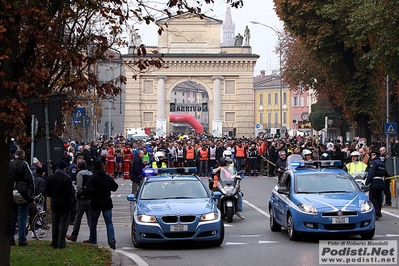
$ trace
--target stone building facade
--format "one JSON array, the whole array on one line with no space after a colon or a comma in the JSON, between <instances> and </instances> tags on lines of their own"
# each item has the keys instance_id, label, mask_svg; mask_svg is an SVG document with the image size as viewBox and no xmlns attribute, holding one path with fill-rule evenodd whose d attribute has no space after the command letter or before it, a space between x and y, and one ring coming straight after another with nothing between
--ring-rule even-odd
<instances>
[{"instance_id":1,"label":"stone building facade","mask_svg":"<svg viewBox=\"0 0 399 266\"><path fill-rule=\"evenodd\" d=\"M153 48L163 55L164 67L159 69L153 69L140 75L135 79L131 78L134 73L126 67L127 82L126 87L125 114L124 125L125 129L141 127L148 128L155 132L157 136L164 136L170 132L170 112L169 108L172 91L180 82L193 81L203 86L208 94L209 122L209 133L215 136L220 136L228 132L234 135L243 136L253 136L255 123L254 114L254 98L253 79L254 67L259 56L253 53L250 46L240 47L221 47L220 33L222 21L207 17L200 18L189 14L184 14L172 18L168 18L157 21L158 25L167 26L166 31L158 38L158 46ZM134 60L135 47L130 47L128 55L123 55L125 61Z\"/></svg>"}]
</instances>

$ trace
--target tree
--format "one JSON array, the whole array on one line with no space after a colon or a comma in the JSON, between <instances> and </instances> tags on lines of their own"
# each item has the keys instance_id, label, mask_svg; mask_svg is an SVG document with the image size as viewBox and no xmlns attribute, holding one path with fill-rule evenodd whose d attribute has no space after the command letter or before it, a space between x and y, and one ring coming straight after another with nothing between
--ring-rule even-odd
<instances>
[{"instance_id":1,"label":"tree","mask_svg":"<svg viewBox=\"0 0 399 266\"><path fill-rule=\"evenodd\" d=\"M335 102L349 121L353 121L359 136L370 138L371 133L381 132L384 111L382 110L385 87L384 81L387 73L396 79L398 75L397 68L399 63L397 59L399 53L396 48L398 44L398 30L396 26L398 18L397 1L334 1L314 1L274 0L277 14L284 22L287 30L294 39L294 45L298 46L294 52L300 51L308 63L299 65L285 65L287 69L294 68L286 75L297 75L290 80L299 82L305 80L309 81L316 71L319 76L316 82L312 82L310 86L317 91L318 95L322 95ZM392 96L397 95L396 91Z\"/></svg>"},{"instance_id":2,"label":"tree","mask_svg":"<svg viewBox=\"0 0 399 266\"><path fill-rule=\"evenodd\" d=\"M148 24L155 22L155 13L170 17L183 11L201 15L201 5L213 3L213 0L206 0L190 3L185 0L171 0L159 9L140 0L133 1L119 0L93 0L89 1L79 0L66 1L62 0L47 1L33 0L28 1L16 0L2 0L0 8L0 84L2 92L0 96L0 149L1 153L0 166L8 170L10 137L16 138L22 147L31 142L27 128L29 115L26 99L30 97L45 99L51 95L63 94L68 97L62 105L64 113L76 106L78 96L95 94L99 99L119 94L121 90L114 84L125 81L125 76L118 77L118 82L99 83L95 74L91 70L99 60L109 60L114 56L113 49L128 45L121 37L122 32L131 30L131 24L137 21L144 21ZM4 171L0 178L0 228L1 232L0 251L0 265L10 265L10 228L12 197L12 184L8 172ZM162 57L144 57L147 53L145 46L141 45L138 49L139 60L135 61L134 65L125 65L140 72L153 67L162 67ZM243 5L242 0L223 0L235 8ZM159 33L168 29L159 27Z\"/></svg>"}]
</instances>

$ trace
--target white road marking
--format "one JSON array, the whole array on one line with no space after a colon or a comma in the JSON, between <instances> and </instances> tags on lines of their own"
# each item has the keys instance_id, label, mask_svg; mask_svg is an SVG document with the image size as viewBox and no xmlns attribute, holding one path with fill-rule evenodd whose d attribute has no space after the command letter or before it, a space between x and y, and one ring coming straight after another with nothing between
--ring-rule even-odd
<instances>
[{"instance_id":1,"label":"white road marking","mask_svg":"<svg viewBox=\"0 0 399 266\"><path fill-rule=\"evenodd\" d=\"M233 242L226 242L225 245L247 245L248 243Z\"/></svg>"},{"instance_id":2,"label":"white road marking","mask_svg":"<svg viewBox=\"0 0 399 266\"><path fill-rule=\"evenodd\" d=\"M267 217L268 218L270 218L270 215L269 214L258 207L254 205L246 200L244 200L242 201L251 207L259 212L263 215Z\"/></svg>"},{"instance_id":3,"label":"white road marking","mask_svg":"<svg viewBox=\"0 0 399 266\"><path fill-rule=\"evenodd\" d=\"M399 235L397 234L386 234L386 237L398 237Z\"/></svg>"},{"instance_id":4,"label":"white road marking","mask_svg":"<svg viewBox=\"0 0 399 266\"><path fill-rule=\"evenodd\" d=\"M392 213L388 211L382 210L381 212L388 215L392 216L396 218L399 218L399 215L395 214Z\"/></svg>"},{"instance_id":5,"label":"white road marking","mask_svg":"<svg viewBox=\"0 0 399 266\"><path fill-rule=\"evenodd\" d=\"M259 244L270 244L279 243L279 241L258 241Z\"/></svg>"},{"instance_id":6,"label":"white road marking","mask_svg":"<svg viewBox=\"0 0 399 266\"><path fill-rule=\"evenodd\" d=\"M131 253L121 250L120 251L119 249L115 251L126 256L130 258L139 266L149 266L149 264L148 264L142 259L137 255L133 253Z\"/></svg>"}]
</instances>

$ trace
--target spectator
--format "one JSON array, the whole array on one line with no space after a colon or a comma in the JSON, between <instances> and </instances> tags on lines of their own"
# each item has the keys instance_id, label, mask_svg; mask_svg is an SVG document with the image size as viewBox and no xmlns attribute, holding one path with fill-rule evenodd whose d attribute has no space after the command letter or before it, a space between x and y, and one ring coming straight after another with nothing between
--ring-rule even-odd
<instances>
[{"instance_id":1,"label":"spectator","mask_svg":"<svg viewBox=\"0 0 399 266\"><path fill-rule=\"evenodd\" d=\"M103 170L100 162L96 161L93 166L93 176L90 178L88 186L88 192L90 192L91 203L90 205L91 209L90 228L90 244L97 244L97 225L100 214L102 213L106 226L108 242L108 244L112 249L116 250L116 243L114 229L112 219L112 211L113 205L111 197L111 191L115 192L118 188L118 185L112 177L105 173L105 171Z\"/></svg>"},{"instance_id":2,"label":"spectator","mask_svg":"<svg viewBox=\"0 0 399 266\"><path fill-rule=\"evenodd\" d=\"M68 165L65 161L61 160L57 165L55 173L50 176L46 185L46 189L45 191L47 196L51 197L52 221L52 237L51 246L54 248L59 248L61 249L66 247L66 243L65 238L67 232L69 219L69 213L72 208L73 189L72 185L72 181L69 175L66 173Z\"/></svg>"}]
</instances>

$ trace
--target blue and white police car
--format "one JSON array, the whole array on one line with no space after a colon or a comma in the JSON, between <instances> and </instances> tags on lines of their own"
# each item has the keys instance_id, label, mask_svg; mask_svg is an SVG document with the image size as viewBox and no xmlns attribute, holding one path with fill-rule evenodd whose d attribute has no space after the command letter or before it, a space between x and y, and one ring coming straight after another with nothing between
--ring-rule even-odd
<instances>
[{"instance_id":1,"label":"blue and white police car","mask_svg":"<svg viewBox=\"0 0 399 266\"><path fill-rule=\"evenodd\" d=\"M199 242L205 242L212 246L220 246L224 239L224 226L220 212L211 193L201 179L195 175L197 169L195 168L177 168L157 169L157 175L152 176L148 176L144 179L137 195L129 194L126 199L130 202L130 211L132 219L131 232L131 236L134 246L138 248L157 243L186 241Z\"/></svg>"},{"instance_id":2,"label":"blue and white police car","mask_svg":"<svg viewBox=\"0 0 399 266\"><path fill-rule=\"evenodd\" d=\"M283 175L280 184L276 185L273 190L269 201L270 229L273 231L280 231L282 227L287 229L289 238L293 241L298 240L303 236L307 234L335 234L360 235L362 239L372 239L375 231L375 211L372 204L364 191L368 191L368 187L359 185L347 172L337 167L340 161L315 161L313 162L293 162L291 169L286 171Z\"/></svg>"}]
</instances>

